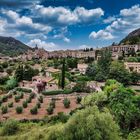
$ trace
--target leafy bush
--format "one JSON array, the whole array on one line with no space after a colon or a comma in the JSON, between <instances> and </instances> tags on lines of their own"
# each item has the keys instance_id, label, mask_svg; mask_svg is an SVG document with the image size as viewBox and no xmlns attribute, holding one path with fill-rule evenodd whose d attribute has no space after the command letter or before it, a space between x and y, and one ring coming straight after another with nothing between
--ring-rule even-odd
<instances>
[{"instance_id":1,"label":"leafy bush","mask_svg":"<svg viewBox=\"0 0 140 140\"><path fill-rule=\"evenodd\" d=\"M68 118L69 120L69 115L68 115L63 112L59 112L57 116L59 120L63 123L67 122Z\"/></svg>"},{"instance_id":2,"label":"leafy bush","mask_svg":"<svg viewBox=\"0 0 140 140\"><path fill-rule=\"evenodd\" d=\"M81 102L82 98L81 96L77 96L76 101L78 105L80 102Z\"/></svg>"},{"instance_id":3,"label":"leafy bush","mask_svg":"<svg viewBox=\"0 0 140 140\"><path fill-rule=\"evenodd\" d=\"M13 107L13 102L9 102L11 103L8 103L8 107L11 108Z\"/></svg>"},{"instance_id":4,"label":"leafy bush","mask_svg":"<svg viewBox=\"0 0 140 140\"><path fill-rule=\"evenodd\" d=\"M11 92L9 95L8 93L8 98L13 98L11 97L13 96Z\"/></svg>"},{"instance_id":5,"label":"leafy bush","mask_svg":"<svg viewBox=\"0 0 140 140\"><path fill-rule=\"evenodd\" d=\"M45 95L56 95L64 93L63 92L63 90L55 90L51 91L43 91L42 94Z\"/></svg>"},{"instance_id":6,"label":"leafy bush","mask_svg":"<svg viewBox=\"0 0 140 140\"><path fill-rule=\"evenodd\" d=\"M77 84L73 87L73 91L76 92L85 92L86 90L86 82L84 81L81 81L77 82Z\"/></svg>"},{"instance_id":7,"label":"leafy bush","mask_svg":"<svg viewBox=\"0 0 140 140\"><path fill-rule=\"evenodd\" d=\"M63 101L63 103L65 107L65 108L69 108L70 106L70 100L67 98L66 97Z\"/></svg>"},{"instance_id":8,"label":"leafy bush","mask_svg":"<svg viewBox=\"0 0 140 140\"><path fill-rule=\"evenodd\" d=\"M8 98L7 94L6 96L5 94L2 98L2 102L7 102Z\"/></svg>"},{"instance_id":9,"label":"leafy bush","mask_svg":"<svg viewBox=\"0 0 140 140\"><path fill-rule=\"evenodd\" d=\"M17 91L15 89L13 92L14 95L17 95Z\"/></svg>"},{"instance_id":10,"label":"leafy bush","mask_svg":"<svg viewBox=\"0 0 140 140\"><path fill-rule=\"evenodd\" d=\"M73 90L71 89L64 89L62 94L69 94L73 93Z\"/></svg>"},{"instance_id":11,"label":"leafy bush","mask_svg":"<svg viewBox=\"0 0 140 140\"><path fill-rule=\"evenodd\" d=\"M9 76L3 76L5 77L0 77L0 85L2 85L6 84L7 83L5 82L9 80Z\"/></svg>"},{"instance_id":12,"label":"leafy bush","mask_svg":"<svg viewBox=\"0 0 140 140\"><path fill-rule=\"evenodd\" d=\"M31 93L30 96L31 100L32 99L35 97L35 93Z\"/></svg>"},{"instance_id":13,"label":"leafy bush","mask_svg":"<svg viewBox=\"0 0 140 140\"><path fill-rule=\"evenodd\" d=\"M79 75L81 76L77 76L77 81L90 81L92 79L87 76L83 76Z\"/></svg>"},{"instance_id":14,"label":"leafy bush","mask_svg":"<svg viewBox=\"0 0 140 140\"><path fill-rule=\"evenodd\" d=\"M15 133L19 130L19 126L17 121L13 120L8 120L2 124L2 135L12 135L17 134Z\"/></svg>"},{"instance_id":15,"label":"leafy bush","mask_svg":"<svg viewBox=\"0 0 140 140\"><path fill-rule=\"evenodd\" d=\"M29 99L28 97L27 101L29 103L33 102L32 101L32 99L29 95Z\"/></svg>"},{"instance_id":16,"label":"leafy bush","mask_svg":"<svg viewBox=\"0 0 140 140\"><path fill-rule=\"evenodd\" d=\"M23 108L27 108L28 104L27 99L25 102L24 100L22 104Z\"/></svg>"},{"instance_id":17,"label":"leafy bush","mask_svg":"<svg viewBox=\"0 0 140 140\"><path fill-rule=\"evenodd\" d=\"M127 140L139 140L140 138L140 129L137 129L135 130L130 133L129 134L127 138Z\"/></svg>"},{"instance_id":18,"label":"leafy bush","mask_svg":"<svg viewBox=\"0 0 140 140\"><path fill-rule=\"evenodd\" d=\"M62 90L58 90L48 91L43 91L42 94L46 96L48 95L52 95L65 94L70 94L74 91L71 89L66 89Z\"/></svg>"},{"instance_id":19,"label":"leafy bush","mask_svg":"<svg viewBox=\"0 0 140 140\"><path fill-rule=\"evenodd\" d=\"M33 91L30 89L17 87L16 90L17 91L25 92L30 93Z\"/></svg>"},{"instance_id":20,"label":"leafy bush","mask_svg":"<svg viewBox=\"0 0 140 140\"><path fill-rule=\"evenodd\" d=\"M2 103L2 99L0 99L0 106L1 106L3 102Z\"/></svg>"},{"instance_id":21,"label":"leafy bush","mask_svg":"<svg viewBox=\"0 0 140 140\"><path fill-rule=\"evenodd\" d=\"M16 87L18 84L17 80L13 77L11 79L6 82L6 87L9 91L10 90Z\"/></svg>"},{"instance_id":22,"label":"leafy bush","mask_svg":"<svg viewBox=\"0 0 140 140\"><path fill-rule=\"evenodd\" d=\"M49 106L53 106L51 107L55 108L55 100L52 100L49 105Z\"/></svg>"},{"instance_id":23,"label":"leafy bush","mask_svg":"<svg viewBox=\"0 0 140 140\"><path fill-rule=\"evenodd\" d=\"M53 114L53 110L55 109L52 108L54 107L49 105L47 109L46 110L49 115Z\"/></svg>"},{"instance_id":24,"label":"leafy bush","mask_svg":"<svg viewBox=\"0 0 140 140\"><path fill-rule=\"evenodd\" d=\"M38 107L36 108L41 108L41 106L40 102L37 102L36 106Z\"/></svg>"},{"instance_id":25,"label":"leafy bush","mask_svg":"<svg viewBox=\"0 0 140 140\"><path fill-rule=\"evenodd\" d=\"M8 107L6 106L2 106L1 108L2 114L6 114L8 111Z\"/></svg>"},{"instance_id":26,"label":"leafy bush","mask_svg":"<svg viewBox=\"0 0 140 140\"><path fill-rule=\"evenodd\" d=\"M31 114L35 115L36 114L38 113L38 109L36 105L35 107L34 107L30 110Z\"/></svg>"},{"instance_id":27,"label":"leafy bush","mask_svg":"<svg viewBox=\"0 0 140 140\"><path fill-rule=\"evenodd\" d=\"M24 95L23 93L20 93L19 97L20 95L20 99L21 99L25 96Z\"/></svg>"},{"instance_id":28,"label":"leafy bush","mask_svg":"<svg viewBox=\"0 0 140 140\"><path fill-rule=\"evenodd\" d=\"M17 106L16 108L16 112L17 114L21 114L23 112L23 108L21 106Z\"/></svg>"},{"instance_id":29,"label":"leafy bush","mask_svg":"<svg viewBox=\"0 0 140 140\"><path fill-rule=\"evenodd\" d=\"M43 103L43 96L39 96L38 101L41 103Z\"/></svg>"},{"instance_id":30,"label":"leafy bush","mask_svg":"<svg viewBox=\"0 0 140 140\"><path fill-rule=\"evenodd\" d=\"M16 95L18 96L15 96L15 102L19 102L20 100L20 96Z\"/></svg>"}]
</instances>

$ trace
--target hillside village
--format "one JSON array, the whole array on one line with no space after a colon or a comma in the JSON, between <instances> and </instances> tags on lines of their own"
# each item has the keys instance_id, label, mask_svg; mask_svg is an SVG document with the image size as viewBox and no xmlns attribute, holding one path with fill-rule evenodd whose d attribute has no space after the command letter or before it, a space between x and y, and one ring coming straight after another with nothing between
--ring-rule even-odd
<instances>
[{"instance_id":1,"label":"hillside village","mask_svg":"<svg viewBox=\"0 0 140 140\"><path fill-rule=\"evenodd\" d=\"M89 0L86 1L82 0L56 0L33 0L0 0L0 140L140 140L140 21L140 3L136 0L127 2L123 1Z\"/></svg>"}]
</instances>

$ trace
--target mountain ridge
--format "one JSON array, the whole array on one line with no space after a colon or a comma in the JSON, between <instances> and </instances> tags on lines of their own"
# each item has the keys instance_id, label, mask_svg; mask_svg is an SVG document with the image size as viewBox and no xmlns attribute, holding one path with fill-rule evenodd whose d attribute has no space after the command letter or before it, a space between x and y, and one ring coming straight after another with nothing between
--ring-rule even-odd
<instances>
[{"instance_id":1,"label":"mountain ridge","mask_svg":"<svg viewBox=\"0 0 140 140\"><path fill-rule=\"evenodd\" d=\"M0 53L5 55L12 56L17 56L17 55L25 53L25 52L30 49L32 48L26 45L20 41L12 37L8 37L0 36Z\"/></svg>"},{"instance_id":2,"label":"mountain ridge","mask_svg":"<svg viewBox=\"0 0 140 140\"><path fill-rule=\"evenodd\" d=\"M125 38L120 41L120 44L126 44L124 45L130 44L128 45L140 44L140 28L137 29L129 33Z\"/></svg>"}]
</instances>

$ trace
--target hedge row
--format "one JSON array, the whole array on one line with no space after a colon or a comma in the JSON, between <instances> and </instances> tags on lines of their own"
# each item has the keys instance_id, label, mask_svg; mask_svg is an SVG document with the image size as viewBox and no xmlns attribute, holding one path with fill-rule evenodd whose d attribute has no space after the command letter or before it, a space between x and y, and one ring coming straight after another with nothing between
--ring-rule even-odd
<instances>
[{"instance_id":1,"label":"hedge row","mask_svg":"<svg viewBox=\"0 0 140 140\"><path fill-rule=\"evenodd\" d=\"M48 95L52 95L65 94L70 94L74 91L71 89L67 89L63 90L57 90L47 91L43 91L42 94L47 96Z\"/></svg>"},{"instance_id":2,"label":"hedge row","mask_svg":"<svg viewBox=\"0 0 140 140\"><path fill-rule=\"evenodd\" d=\"M30 93L33 91L30 89L17 87L16 90L17 91Z\"/></svg>"}]
</instances>

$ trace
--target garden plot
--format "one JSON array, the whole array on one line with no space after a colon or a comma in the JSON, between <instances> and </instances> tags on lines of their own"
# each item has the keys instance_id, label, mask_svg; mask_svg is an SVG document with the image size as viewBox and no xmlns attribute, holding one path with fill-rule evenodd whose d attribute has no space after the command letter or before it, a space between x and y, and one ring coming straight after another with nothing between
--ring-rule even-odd
<instances>
[{"instance_id":1,"label":"garden plot","mask_svg":"<svg viewBox=\"0 0 140 140\"><path fill-rule=\"evenodd\" d=\"M60 112L68 113L73 110L80 106L81 105L76 102L81 100L78 95L78 98L77 99L77 95L57 96L47 97L40 95L38 97L33 93L28 93L18 92L14 92L16 93L11 93L8 95L1 95L0 98L0 121L8 119L15 119L20 120L25 119L29 120L36 119L43 119L45 116L56 115Z\"/></svg>"}]
</instances>

